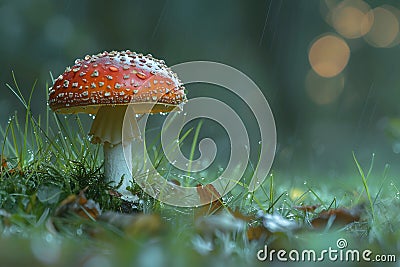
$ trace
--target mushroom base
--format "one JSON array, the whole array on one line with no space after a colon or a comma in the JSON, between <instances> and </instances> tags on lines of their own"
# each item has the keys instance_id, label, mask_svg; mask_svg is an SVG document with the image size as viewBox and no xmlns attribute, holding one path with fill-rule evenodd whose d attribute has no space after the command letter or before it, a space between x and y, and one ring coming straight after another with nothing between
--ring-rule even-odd
<instances>
[{"instance_id":1,"label":"mushroom base","mask_svg":"<svg viewBox=\"0 0 400 267\"><path fill-rule=\"evenodd\" d=\"M104 153L104 167L106 180L111 181L114 186L121 184L117 191L122 194L122 199L133 202L139 198L126 189L128 186L132 187L133 178L131 173L132 167L132 159L129 153L124 154L124 151L131 151L131 143L124 144L120 143L116 145L112 145L109 143L105 143L103 147Z\"/></svg>"}]
</instances>

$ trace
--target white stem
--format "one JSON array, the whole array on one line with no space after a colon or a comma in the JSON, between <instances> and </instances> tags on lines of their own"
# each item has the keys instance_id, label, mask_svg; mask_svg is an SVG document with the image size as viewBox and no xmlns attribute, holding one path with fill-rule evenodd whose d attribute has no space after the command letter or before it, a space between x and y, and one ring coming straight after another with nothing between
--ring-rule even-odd
<instances>
[{"instance_id":1,"label":"white stem","mask_svg":"<svg viewBox=\"0 0 400 267\"><path fill-rule=\"evenodd\" d=\"M123 177L123 182L118 191L123 195L123 199L130 201L134 201L137 200L137 196L133 196L126 188L132 185L132 142L136 134L134 131L124 131L124 140L122 140L123 132L123 129L129 129L123 126L124 117L126 112L127 106L107 106L99 108L89 134L92 135L92 143L103 143L104 157L104 168L106 181L112 182L112 185L118 185ZM135 120L135 114L133 114L131 119Z\"/></svg>"},{"instance_id":2,"label":"white stem","mask_svg":"<svg viewBox=\"0 0 400 267\"><path fill-rule=\"evenodd\" d=\"M103 147L104 153L104 161L105 177L107 181L113 182L112 185L118 185L121 181L122 178L124 180L118 190L124 197L128 198L133 195L126 189L128 186L132 186L132 176L131 172L132 168L132 164L131 153L124 153L124 149L130 152L131 150L131 143L124 144L120 143L116 145L112 145L106 142Z\"/></svg>"}]
</instances>

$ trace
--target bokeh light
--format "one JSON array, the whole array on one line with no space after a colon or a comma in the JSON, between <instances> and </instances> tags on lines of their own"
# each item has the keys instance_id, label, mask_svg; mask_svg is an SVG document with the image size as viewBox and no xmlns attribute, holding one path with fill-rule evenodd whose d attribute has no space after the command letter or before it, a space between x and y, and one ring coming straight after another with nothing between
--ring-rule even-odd
<instances>
[{"instance_id":1,"label":"bokeh light","mask_svg":"<svg viewBox=\"0 0 400 267\"><path fill-rule=\"evenodd\" d=\"M373 12L370 12L371 10L370 6L362 0L346 0L335 6L331 11L331 17L332 25L338 33L342 35L343 37L351 39L358 38L368 33L372 26L374 19Z\"/></svg>"},{"instance_id":2,"label":"bokeh light","mask_svg":"<svg viewBox=\"0 0 400 267\"><path fill-rule=\"evenodd\" d=\"M309 61L314 71L319 75L323 77L333 77L339 74L346 66L348 62L350 55L350 49L346 42L341 38L332 34L327 34L317 39L311 46L309 53Z\"/></svg>"},{"instance_id":3,"label":"bokeh light","mask_svg":"<svg viewBox=\"0 0 400 267\"><path fill-rule=\"evenodd\" d=\"M381 7L391 12L396 18L399 28L399 29L395 38L386 48L390 48L395 46L399 44L400 42L400 10L397 8L393 6L389 5L382 5Z\"/></svg>"},{"instance_id":4,"label":"bokeh light","mask_svg":"<svg viewBox=\"0 0 400 267\"><path fill-rule=\"evenodd\" d=\"M367 42L371 45L375 47L391 47L393 43L397 40L399 33L399 17L390 10L396 9L393 7L389 9L388 6L382 6L373 9L370 13L373 13L374 21L371 28L368 32L364 37Z\"/></svg>"},{"instance_id":5,"label":"bokeh light","mask_svg":"<svg viewBox=\"0 0 400 267\"><path fill-rule=\"evenodd\" d=\"M344 88L344 77L342 73L334 77L330 78L321 77L311 69L308 73L306 77L305 84L306 90L311 100L315 103L319 105L326 105L334 102L339 96L342 92Z\"/></svg>"}]
</instances>

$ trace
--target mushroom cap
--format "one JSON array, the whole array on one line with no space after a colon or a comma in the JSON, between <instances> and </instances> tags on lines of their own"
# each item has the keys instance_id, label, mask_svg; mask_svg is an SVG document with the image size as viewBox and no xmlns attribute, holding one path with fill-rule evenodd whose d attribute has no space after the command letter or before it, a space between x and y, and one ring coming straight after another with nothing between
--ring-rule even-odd
<instances>
[{"instance_id":1,"label":"mushroom cap","mask_svg":"<svg viewBox=\"0 0 400 267\"><path fill-rule=\"evenodd\" d=\"M109 106L135 104L135 113L150 113L169 112L177 107L180 108L182 103L186 102L186 95L181 82L175 73L165 65L164 61L153 58L149 53L148 55L138 54L128 50L119 52L115 51L109 52L105 52L90 56L88 55L83 59L77 59L72 67L67 67L64 73L59 76L54 82L53 86L49 88L49 105L54 112L66 114L83 113L96 114L101 106Z\"/></svg>"}]
</instances>

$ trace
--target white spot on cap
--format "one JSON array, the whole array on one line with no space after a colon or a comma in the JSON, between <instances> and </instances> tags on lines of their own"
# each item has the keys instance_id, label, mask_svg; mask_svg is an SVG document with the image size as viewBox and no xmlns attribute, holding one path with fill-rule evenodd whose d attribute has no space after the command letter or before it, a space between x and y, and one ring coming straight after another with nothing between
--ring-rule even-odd
<instances>
[{"instance_id":1,"label":"white spot on cap","mask_svg":"<svg viewBox=\"0 0 400 267\"><path fill-rule=\"evenodd\" d=\"M98 70L94 70L92 74L91 73L91 77L98 77L99 75L99 74Z\"/></svg>"}]
</instances>

